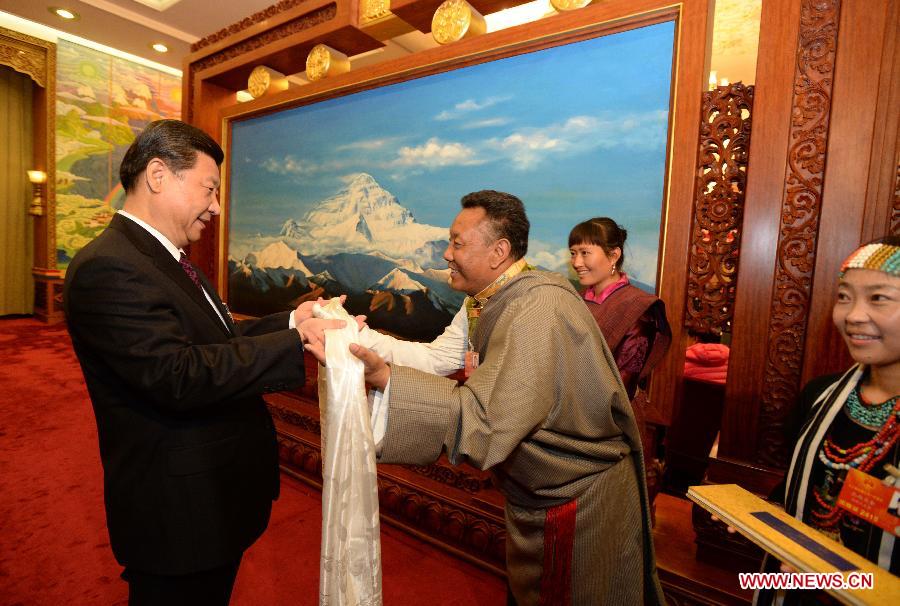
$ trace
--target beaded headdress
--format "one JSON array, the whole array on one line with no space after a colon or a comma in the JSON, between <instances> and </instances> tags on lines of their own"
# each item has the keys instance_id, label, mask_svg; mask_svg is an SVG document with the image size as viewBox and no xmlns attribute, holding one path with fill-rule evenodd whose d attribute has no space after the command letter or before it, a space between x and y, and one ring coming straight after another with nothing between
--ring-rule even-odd
<instances>
[{"instance_id":1,"label":"beaded headdress","mask_svg":"<svg viewBox=\"0 0 900 606\"><path fill-rule=\"evenodd\" d=\"M842 263L839 274L841 278L848 269L868 269L885 272L891 275L900 277L900 246L887 244L872 243L863 246L855 251Z\"/></svg>"}]
</instances>

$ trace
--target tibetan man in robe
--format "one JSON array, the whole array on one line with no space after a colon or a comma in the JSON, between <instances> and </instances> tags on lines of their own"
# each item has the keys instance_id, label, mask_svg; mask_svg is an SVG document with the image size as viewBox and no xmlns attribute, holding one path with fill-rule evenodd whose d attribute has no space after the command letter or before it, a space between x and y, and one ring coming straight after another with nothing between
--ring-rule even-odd
<instances>
[{"instance_id":1,"label":"tibetan man in robe","mask_svg":"<svg viewBox=\"0 0 900 606\"><path fill-rule=\"evenodd\" d=\"M464 384L385 360L375 352L355 344L350 350L365 362L367 382L384 393L373 416L380 463L431 464L445 451L452 464L466 462L492 473L494 483L506 498L507 568L511 597L520 606L544 604L629 604L664 603L656 573L640 439L628 398L612 356L595 321L572 286L559 274L535 270L525 262L529 225L521 200L496 190L467 194L450 231L450 242L444 256L451 270L450 286L467 294L466 379Z\"/></svg>"}]
</instances>

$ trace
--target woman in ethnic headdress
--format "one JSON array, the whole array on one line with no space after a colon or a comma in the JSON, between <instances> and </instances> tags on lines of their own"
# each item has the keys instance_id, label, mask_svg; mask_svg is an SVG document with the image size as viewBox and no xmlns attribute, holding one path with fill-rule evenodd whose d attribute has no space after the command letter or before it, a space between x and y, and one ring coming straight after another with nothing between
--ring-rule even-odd
<instances>
[{"instance_id":1,"label":"woman in ethnic headdress","mask_svg":"<svg viewBox=\"0 0 900 606\"><path fill-rule=\"evenodd\" d=\"M801 393L800 408L808 413L793 453L785 484L784 510L894 574L900 574L900 553L893 535L837 507L836 500L849 469L856 469L881 480L890 475L885 463L897 467L900 447L900 236L891 236L859 248L844 261L839 274L838 296L833 311L833 320L856 363L845 372L812 380ZM785 604L802 603L819 598L822 594L794 591L786 595ZM756 603L773 603L774 591L760 591ZM776 571L778 563L768 558L766 571Z\"/></svg>"},{"instance_id":2,"label":"woman in ethnic headdress","mask_svg":"<svg viewBox=\"0 0 900 606\"><path fill-rule=\"evenodd\" d=\"M632 285L623 269L625 243L628 232L609 217L598 217L578 224L570 231L569 244L572 266L581 285L585 287L583 296L612 352L634 410L646 452L648 447L644 424L647 386L651 370L661 361L671 342L671 330L666 318L664 303L654 295ZM657 485L650 476L653 472L648 459L648 485Z\"/></svg>"}]
</instances>

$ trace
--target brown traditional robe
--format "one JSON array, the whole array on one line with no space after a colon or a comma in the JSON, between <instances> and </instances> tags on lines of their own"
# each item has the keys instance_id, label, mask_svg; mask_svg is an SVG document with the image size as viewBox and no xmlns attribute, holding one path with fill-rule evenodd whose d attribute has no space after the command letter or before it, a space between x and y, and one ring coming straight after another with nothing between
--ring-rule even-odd
<instances>
[{"instance_id":1,"label":"brown traditional robe","mask_svg":"<svg viewBox=\"0 0 900 606\"><path fill-rule=\"evenodd\" d=\"M657 297L630 284L626 284L613 292L601 303L586 301L589 310L595 319L611 350L617 359L621 349L628 345L629 338L640 337L647 339L649 346L637 369L629 369L619 368L626 386L626 390L632 398L637 390L647 378L652 370L661 360L667 351L671 342L671 330L667 321L663 302Z\"/></svg>"},{"instance_id":2,"label":"brown traditional robe","mask_svg":"<svg viewBox=\"0 0 900 606\"><path fill-rule=\"evenodd\" d=\"M655 451L645 424L648 401L647 386L652 369L660 362L671 344L671 329L667 321L664 303L657 297L630 284L625 284L607 296L603 302L585 301L588 309L596 321L615 359L628 395L631 400L632 408L641 435L644 452L648 454L644 464L648 467L647 483L650 489L650 502L654 501L659 489L659 478L662 472L662 464L652 456ZM641 359L635 360L632 352L629 367L623 367L622 358L629 357L625 350L634 343L643 340L646 344Z\"/></svg>"},{"instance_id":3,"label":"brown traditional robe","mask_svg":"<svg viewBox=\"0 0 900 606\"><path fill-rule=\"evenodd\" d=\"M472 342L482 363L464 384L397 365L392 367L387 430L380 459L384 463L430 464L446 449L450 462L467 461L480 468L491 470L496 487L506 496L507 568L511 590L520 606L541 604L541 585L554 578L566 588L561 595L544 595L545 603L563 604L567 593L573 605L664 603L656 574L640 440L629 402L607 345L577 292L560 275L537 271L520 273L489 300L482 311ZM565 524L547 523L561 508L574 515L574 544L565 562L555 562L553 574L545 574L545 524L554 537Z\"/></svg>"}]
</instances>

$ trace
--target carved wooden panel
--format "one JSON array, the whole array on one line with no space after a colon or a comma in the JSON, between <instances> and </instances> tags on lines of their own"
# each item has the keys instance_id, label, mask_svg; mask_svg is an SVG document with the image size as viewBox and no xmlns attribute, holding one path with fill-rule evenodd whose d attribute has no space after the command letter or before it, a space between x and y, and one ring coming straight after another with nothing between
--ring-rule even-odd
<instances>
[{"instance_id":1,"label":"carved wooden panel","mask_svg":"<svg viewBox=\"0 0 900 606\"><path fill-rule=\"evenodd\" d=\"M900 234L900 162L898 162L896 167L895 184L890 222L889 234Z\"/></svg>"},{"instance_id":2,"label":"carved wooden panel","mask_svg":"<svg viewBox=\"0 0 900 606\"><path fill-rule=\"evenodd\" d=\"M770 315L769 334L759 428L759 462L782 469L787 466L790 446L786 434L786 419L799 391L806 329L822 198L822 187L827 146L840 7L840 0L803 0L795 72L788 164L786 170Z\"/></svg>"},{"instance_id":3,"label":"carved wooden panel","mask_svg":"<svg viewBox=\"0 0 900 606\"><path fill-rule=\"evenodd\" d=\"M694 504L691 513L693 527L697 534L698 554L698 559L738 572L758 571L764 554L762 549L738 533L729 533L725 524L720 521L713 521L709 512Z\"/></svg>"},{"instance_id":4,"label":"carved wooden panel","mask_svg":"<svg viewBox=\"0 0 900 606\"><path fill-rule=\"evenodd\" d=\"M0 27L0 65L5 65L20 73L27 75L39 86L43 88L47 87L48 56L47 49L48 43L36 38Z\"/></svg>"},{"instance_id":5,"label":"carved wooden panel","mask_svg":"<svg viewBox=\"0 0 900 606\"><path fill-rule=\"evenodd\" d=\"M693 226L688 264L687 297L684 327L696 333L719 335L730 331L736 290L737 266L744 207L747 168L750 140L753 92L755 87L736 83L703 93Z\"/></svg>"},{"instance_id":6,"label":"carved wooden panel","mask_svg":"<svg viewBox=\"0 0 900 606\"><path fill-rule=\"evenodd\" d=\"M193 52L217 42L227 37L266 20L284 11L288 10L305 2L307 0L280 0L279 2L263 10L246 17L240 21L207 36L191 45L191 51Z\"/></svg>"},{"instance_id":7,"label":"carved wooden panel","mask_svg":"<svg viewBox=\"0 0 900 606\"><path fill-rule=\"evenodd\" d=\"M321 23L327 22L335 17L337 10L337 3L332 3L305 14L259 34L248 38L205 57L192 65L192 72L200 71L218 64L230 59L310 28Z\"/></svg>"},{"instance_id":8,"label":"carved wooden panel","mask_svg":"<svg viewBox=\"0 0 900 606\"><path fill-rule=\"evenodd\" d=\"M421 538L500 574L505 570L505 527L501 495L492 486L488 473L463 466L452 466L442 460L430 465L414 466L380 465L378 473L380 512L384 519L413 533ZM322 484L322 463L319 439L321 424L313 411L318 408L310 401L298 400L282 395L268 397L268 408L275 421L278 434L279 457L283 470L319 488Z\"/></svg>"}]
</instances>

